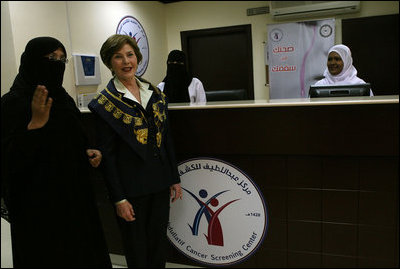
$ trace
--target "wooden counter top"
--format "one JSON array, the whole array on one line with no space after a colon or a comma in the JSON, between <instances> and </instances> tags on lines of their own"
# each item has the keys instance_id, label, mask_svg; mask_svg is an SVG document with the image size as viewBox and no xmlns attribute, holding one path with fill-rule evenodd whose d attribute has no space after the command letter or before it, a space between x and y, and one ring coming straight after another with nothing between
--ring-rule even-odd
<instances>
[{"instance_id":1,"label":"wooden counter top","mask_svg":"<svg viewBox=\"0 0 400 269\"><path fill-rule=\"evenodd\" d=\"M217 101L200 104L178 103L169 103L169 110L177 110L200 109L210 109L233 108L244 108L267 107L282 107L286 106L290 107L295 106L314 106L337 105L349 105L372 104L390 104L399 103L399 95L383 95L385 96L347 97L321 98L308 98L286 99L258 100L225 101ZM82 113L87 113L91 111L86 108L80 109Z\"/></svg>"},{"instance_id":2,"label":"wooden counter top","mask_svg":"<svg viewBox=\"0 0 400 269\"><path fill-rule=\"evenodd\" d=\"M345 97L323 98L308 98L286 99L258 100L229 101L219 102L208 102L204 104L173 103L169 103L169 110L194 109L204 109L227 108L261 107L271 107L294 106L310 106L333 105L347 105L370 104L382 104L399 103L399 95L391 95L389 96L371 96L361 97Z\"/></svg>"}]
</instances>

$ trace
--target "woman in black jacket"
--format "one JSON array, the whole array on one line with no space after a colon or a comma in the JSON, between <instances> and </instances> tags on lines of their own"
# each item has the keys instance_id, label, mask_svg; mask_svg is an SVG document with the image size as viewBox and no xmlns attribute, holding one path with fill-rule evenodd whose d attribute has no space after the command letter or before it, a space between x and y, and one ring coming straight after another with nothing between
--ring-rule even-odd
<instances>
[{"instance_id":1,"label":"woman in black jacket","mask_svg":"<svg viewBox=\"0 0 400 269\"><path fill-rule=\"evenodd\" d=\"M109 68L114 76L103 91L89 103L88 107L98 118L100 148L104 155L103 165L105 178L109 188L109 193L116 210L117 218L122 234L122 238L128 267L165 267L167 238L166 231L169 218L169 197L174 201L182 196L182 192L168 122L167 98L161 91L145 80L134 75L142 57L139 49L134 39L125 35L113 35L106 40L102 47L100 52L103 63Z\"/></svg>"}]
</instances>

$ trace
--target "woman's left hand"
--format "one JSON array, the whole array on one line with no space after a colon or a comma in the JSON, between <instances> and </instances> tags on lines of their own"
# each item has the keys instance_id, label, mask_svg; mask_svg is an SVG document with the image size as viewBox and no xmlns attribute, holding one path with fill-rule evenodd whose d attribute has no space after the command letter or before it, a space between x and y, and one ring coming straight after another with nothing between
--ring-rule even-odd
<instances>
[{"instance_id":1,"label":"woman's left hand","mask_svg":"<svg viewBox=\"0 0 400 269\"><path fill-rule=\"evenodd\" d=\"M97 168L99 166L102 159L102 155L100 151L95 149L87 149L86 152L88 156L90 164L93 166L91 167Z\"/></svg>"},{"instance_id":2,"label":"woman's left hand","mask_svg":"<svg viewBox=\"0 0 400 269\"><path fill-rule=\"evenodd\" d=\"M178 183L179 184L175 184L170 187L170 197L172 197L172 198L171 202L175 202L178 198L182 200L182 190L180 184Z\"/></svg>"}]
</instances>

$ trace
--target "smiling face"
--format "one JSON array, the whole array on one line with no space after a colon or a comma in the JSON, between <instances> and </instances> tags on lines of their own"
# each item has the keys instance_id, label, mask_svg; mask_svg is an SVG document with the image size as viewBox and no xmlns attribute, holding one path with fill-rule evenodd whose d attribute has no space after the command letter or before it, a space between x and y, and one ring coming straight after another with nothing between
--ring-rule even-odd
<instances>
[{"instance_id":1,"label":"smiling face","mask_svg":"<svg viewBox=\"0 0 400 269\"><path fill-rule=\"evenodd\" d=\"M336 75L340 74L343 69L344 64L342 59L338 53L334 51L333 51L329 53L328 57L327 66L329 71L331 75Z\"/></svg>"},{"instance_id":2,"label":"smiling face","mask_svg":"<svg viewBox=\"0 0 400 269\"><path fill-rule=\"evenodd\" d=\"M127 44L125 44L120 50L115 53L114 54L111 59L111 68L114 72L117 77L120 81L128 81L134 78L138 65L136 56L134 50L131 45Z\"/></svg>"}]
</instances>

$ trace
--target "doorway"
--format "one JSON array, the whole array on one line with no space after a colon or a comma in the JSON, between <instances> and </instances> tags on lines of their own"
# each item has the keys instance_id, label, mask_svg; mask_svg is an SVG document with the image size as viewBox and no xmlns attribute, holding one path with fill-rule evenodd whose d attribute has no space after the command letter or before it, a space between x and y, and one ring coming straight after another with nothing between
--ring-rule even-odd
<instances>
[{"instance_id":1,"label":"doorway","mask_svg":"<svg viewBox=\"0 0 400 269\"><path fill-rule=\"evenodd\" d=\"M187 31L181 31L181 37L182 49L187 56L188 69L193 75L201 80L207 94L222 92L221 96L227 100L239 99L242 100L254 100L253 66L251 25L241 25L235 26ZM244 92L244 94L236 94L239 92Z\"/></svg>"}]
</instances>

